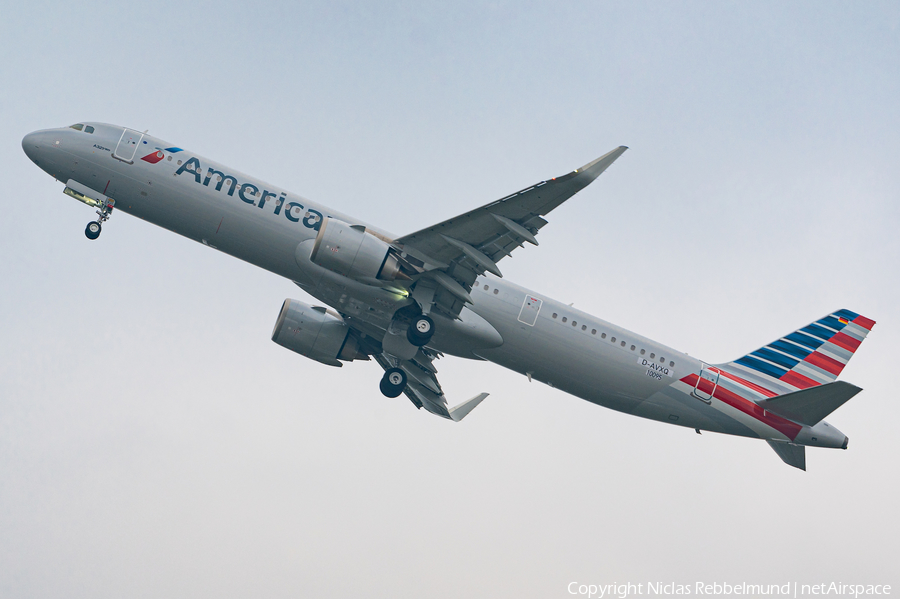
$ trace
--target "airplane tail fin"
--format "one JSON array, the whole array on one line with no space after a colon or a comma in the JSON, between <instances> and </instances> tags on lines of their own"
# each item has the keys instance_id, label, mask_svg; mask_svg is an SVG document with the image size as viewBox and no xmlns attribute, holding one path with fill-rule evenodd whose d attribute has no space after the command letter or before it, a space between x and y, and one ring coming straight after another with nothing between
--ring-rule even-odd
<instances>
[{"instance_id":1,"label":"airplane tail fin","mask_svg":"<svg viewBox=\"0 0 900 599\"><path fill-rule=\"evenodd\" d=\"M781 395L834 382L874 325L875 321L848 310L842 309L824 317L724 366L728 370L738 371L755 379L763 386Z\"/></svg>"},{"instance_id":2,"label":"airplane tail fin","mask_svg":"<svg viewBox=\"0 0 900 599\"><path fill-rule=\"evenodd\" d=\"M805 450L805 446L780 441L766 440L769 445L786 464L805 471L806 469Z\"/></svg>"}]
</instances>

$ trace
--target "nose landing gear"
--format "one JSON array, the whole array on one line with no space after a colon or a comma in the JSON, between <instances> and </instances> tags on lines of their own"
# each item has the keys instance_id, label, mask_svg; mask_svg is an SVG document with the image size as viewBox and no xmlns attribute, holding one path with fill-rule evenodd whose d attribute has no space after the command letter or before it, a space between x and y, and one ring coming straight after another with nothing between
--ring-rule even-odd
<instances>
[{"instance_id":1,"label":"nose landing gear","mask_svg":"<svg viewBox=\"0 0 900 599\"><path fill-rule=\"evenodd\" d=\"M85 229L85 236L92 241L98 238L102 230L102 223L109 219L115 204L115 200L111 198L107 198L100 207L97 212L99 218L95 221L89 222Z\"/></svg>"}]
</instances>

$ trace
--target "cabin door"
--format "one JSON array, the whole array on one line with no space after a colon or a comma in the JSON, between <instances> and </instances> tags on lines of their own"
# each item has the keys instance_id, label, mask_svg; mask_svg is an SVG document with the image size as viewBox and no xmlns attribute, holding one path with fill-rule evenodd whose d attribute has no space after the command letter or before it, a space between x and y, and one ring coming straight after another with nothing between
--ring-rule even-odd
<instances>
[{"instance_id":1,"label":"cabin door","mask_svg":"<svg viewBox=\"0 0 900 599\"><path fill-rule=\"evenodd\" d=\"M113 157L129 164L133 163L135 153L143 137L142 133L125 128L113 153Z\"/></svg>"},{"instance_id":2,"label":"cabin door","mask_svg":"<svg viewBox=\"0 0 900 599\"><path fill-rule=\"evenodd\" d=\"M711 401L713 395L717 386L719 377L719 373L718 369L713 368L703 362L701 371L692 394L696 397L704 401Z\"/></svg>"}]
</instances>

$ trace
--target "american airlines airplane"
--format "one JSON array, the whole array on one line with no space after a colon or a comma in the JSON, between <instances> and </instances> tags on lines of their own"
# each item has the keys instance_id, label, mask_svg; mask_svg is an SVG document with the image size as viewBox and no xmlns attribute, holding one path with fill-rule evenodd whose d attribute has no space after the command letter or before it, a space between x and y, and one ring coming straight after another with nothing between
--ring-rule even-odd
<instances>
[{"instance_id":1,"label":"american airlines airplane","mask_svg":"<svg viewBox=\"0 0 900 599\"><path fill-rule=\"evenodd\" d=\"M28 134L22 141L23 150L36 165L65 185L64 193L96 209L98 218L86 225L85 236L96 241L115 208L291 280L325 306L315 306L293 299L284 300L271 339L285 348L327 365L374 358L385 371L379 388L386 397L406 396L416 408L459 422L488 395L483 393L450 408L436 374L435 361L444 355L487 360L591 402L626 413L684 427L765 440L786 464L805 470L805 446L847 449L849 439L823 419L862 389L836 378L875 324L873 320L846 309L837 310L730 363L709 364L504 279L497 263L525 244L538 245L536 234L548 222L544 217L603 173L628 148L621 146L570 173L541 182L456 217L400 237L146 134L119 126L87 122Z\"/></svg>"}]
</instances>

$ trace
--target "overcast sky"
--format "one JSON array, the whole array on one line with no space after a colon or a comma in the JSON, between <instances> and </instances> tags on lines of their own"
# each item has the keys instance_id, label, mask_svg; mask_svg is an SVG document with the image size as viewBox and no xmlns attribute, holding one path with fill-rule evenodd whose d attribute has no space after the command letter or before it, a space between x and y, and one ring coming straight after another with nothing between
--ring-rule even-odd
<instances>
[{"instance_id":1,"label":"overcast sky","mask_svg":"<svg viewBox=\"0 0 900 599\"><path fill-rule=\"evenodd\" d=\"M332 3L33 2L4 5L0 22L0 179L5 189L0 248L0 597L566 597L569 582L888 583L900 591L897 364L900 243L900 6L896 2ZM612 412L486 363L444 358L436 366L452 404L484 391L492 394L462 424L445 421L378 392L381 369L372 361L331 369L272 344L270 331L285 297L311 301L292 283L119 212L92 243L82 233L93 214L26 158L20 140L27 132L88 120L131 126L399 234L412 232L586 163L620 144L631 147L599 180L550 215L538 248L528 246L502 265L506 278L713 363L734 359L841 307L879 322L841 377L866 389L828 419L851 438L849 451L809 449L806 474L783 464L765 442L687 430Z\"/></svg>"}]
</instances>

